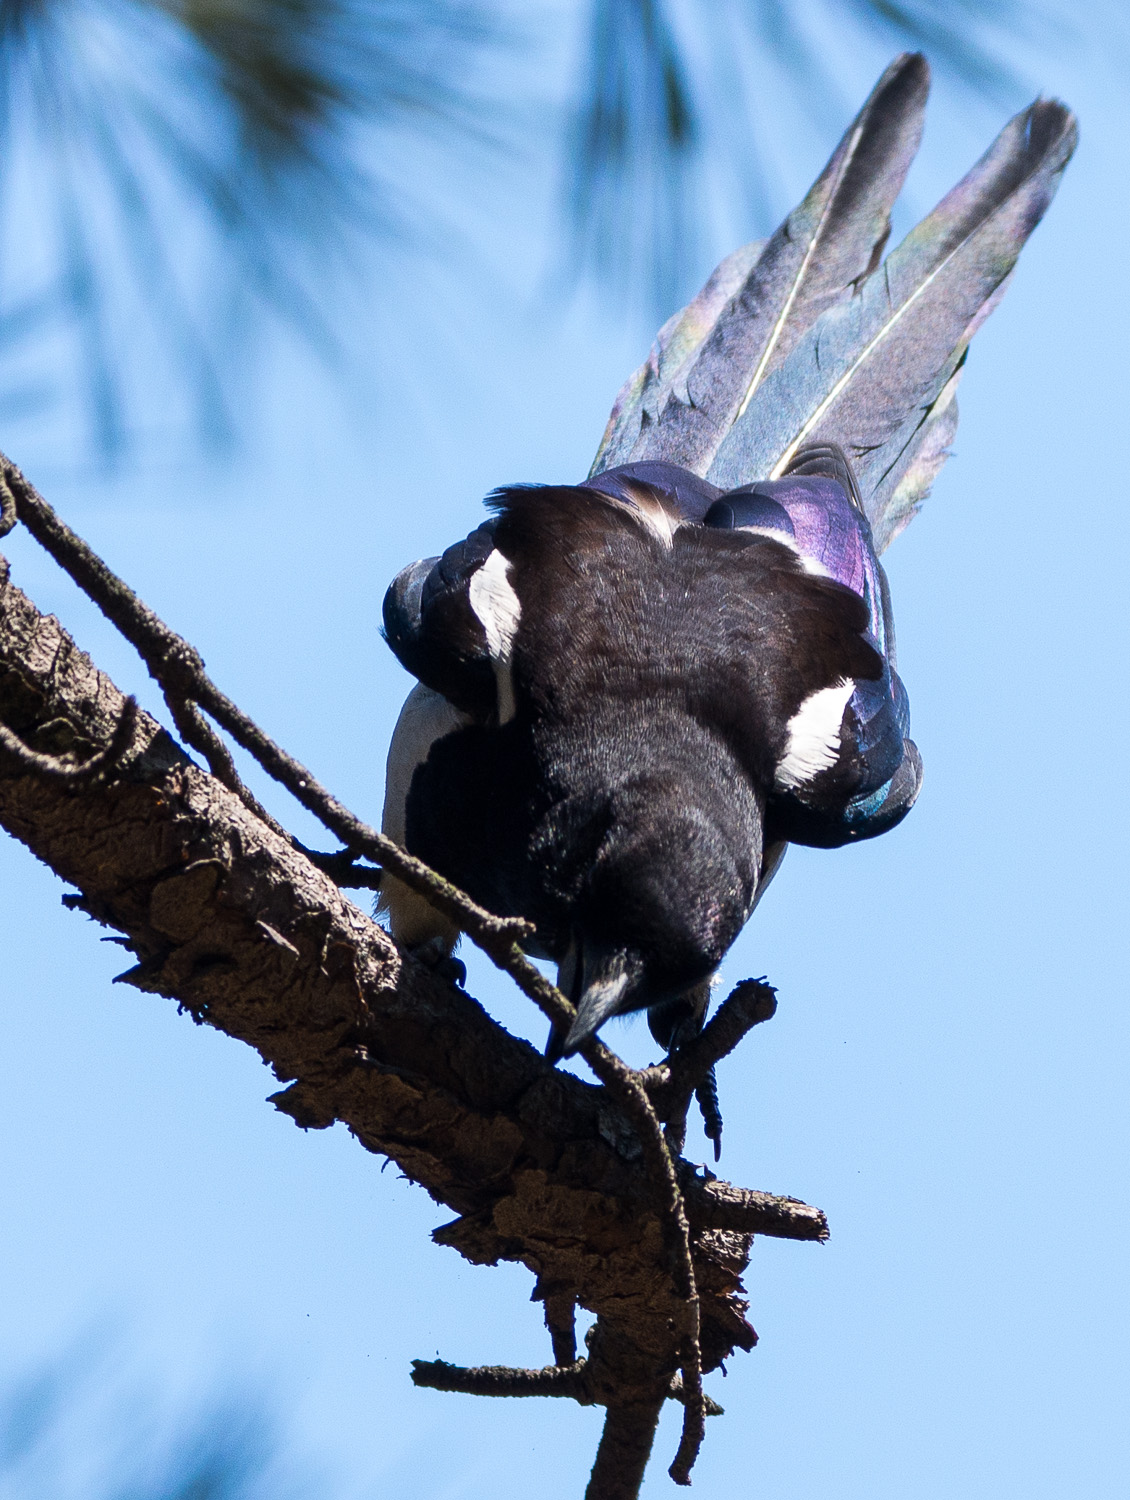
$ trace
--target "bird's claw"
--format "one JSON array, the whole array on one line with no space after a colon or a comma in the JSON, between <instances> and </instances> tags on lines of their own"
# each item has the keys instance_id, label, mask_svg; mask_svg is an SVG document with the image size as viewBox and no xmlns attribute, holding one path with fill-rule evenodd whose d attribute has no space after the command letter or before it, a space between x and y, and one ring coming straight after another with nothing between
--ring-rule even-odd
<instances>
[{"instance_id":1,"label":"bird's claw","mask_svg":"<svg viewBox=\"0 0 1130 1500\"><path fill-rule=\"evenodd\" d=\"M423 965L439 977L458 987L464 987L466 979L466 965L451 954L441 938L432 938L409 949L412 958Z\"/></svg>"},{"instance_id":2,"label":"bird's claw","mask_svg":"<svg viewBox=\"0 0 1130 1500\"><path fill-rule=\"evenodd\" d=\"M719 1104L715 1070L712 1066L695 1089L695 1096L702 1116L704 1132L713 1145L715 1163L720 1160L723 1123Z\"/></svg>"}]
</instances>

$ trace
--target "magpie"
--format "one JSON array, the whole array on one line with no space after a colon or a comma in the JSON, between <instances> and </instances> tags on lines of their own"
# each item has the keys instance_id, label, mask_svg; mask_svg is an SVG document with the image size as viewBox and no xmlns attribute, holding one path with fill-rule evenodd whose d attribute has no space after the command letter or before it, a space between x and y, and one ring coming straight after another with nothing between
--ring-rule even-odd
<instances>
[{"instance_id":1,"label":"magpie","mask_svg":"<svg viewBox=\"0 0 1130 1500\"><path fill-rule=\"evenodd\" d=\"M957 422L954 394L970 341L1052 196L1075 141L1074 120L1062 104L1041 99L1011 122L959 186L884 260L890 210L918 144L928 82L925 59L910 53L890 65L804 201L768 241L744 247L723 261L696 299L662 329L649 358L620 392L590 475L578 484L509 485L488 497L489 517L460 542L399 572L384 600L384 637L416 682L393 733L383 829L494 912L532 923L531 953L553 960L577 1017L549 1039L550 1058L573 1055L610 1017L643 1009L660 1046L681 1047L701 1027L713 977L792 843L833 848L882 834L904 819L920 789L923 763L909 733L908 697L897 672L890 592L878 554L919 508L943 462ZM398 942L448 956L459 932L417 894L386 877L379 900Z\"/></svg>"}]
</instances>

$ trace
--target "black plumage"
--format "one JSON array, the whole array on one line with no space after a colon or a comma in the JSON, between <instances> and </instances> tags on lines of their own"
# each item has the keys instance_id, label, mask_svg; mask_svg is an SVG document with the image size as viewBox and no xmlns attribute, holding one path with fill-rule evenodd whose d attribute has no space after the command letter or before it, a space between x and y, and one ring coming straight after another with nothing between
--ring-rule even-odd
<instances>
[{"instance_id":1,"label":"black plumage","mask_svg":"<svg viewBox=\"0 0 1130 1500\"><path fill-rule=\"evenodd\" d=\"M921 57L901 57L889 68L805 201L764 247L750 246L723 262L698 298L664 328L648 361L621 391L590 477L580 486L509 487L490 497L491 518L441 556L405 568L385 598L385 637L420 685L408 699L390 751L385 829L495 912L527 918L579 1012L568 1035L551 1038L551 1055L573 1052L611 1014L646 1008L657 1040L676 1046L700 1024L714 973L792 841L830 848L884 832L906 816L921 783L921 758L909 737L909 700L896 672L889 589L877 554L924 498L957 421L953 395L968 344L1052 195L1074 143L1074 122L1063 106L1042 100L1006 127L994 147L909 239L881 263L890 208L918 142L928 74ZM458 935L419 898L390 879L381 892L396 937L447 952Z\"/></svg>"},{"instance_id":2,"label":"black plumage","mask_svg":"<svg viewBox=\"0 0 1130 1500\"><path fill-rule=\"evenodd\" d=\"M678 498L681 489L703 516L722 503L693 485L693 476L665 474L665 489L618 474L603 487L514 488L493 496L488 550L479 532L430 567L422 587L417 566L392 585L387 610L390 643L426 686L467 711L467 723L439 739L416 770L405 798L407 846L494 911L534 921L540 951L558 962L582 1012L576 1028L557 1044L570 1051L610 1013L661 1005L669 1034L679 999L708 981L751 911L760 878L767 804L774 805L776 772L788 753L789 723L811 696L844 681L883 684L886 663L868 633L871 617L861 596L833 578L809 571L788 535L685 520ZM474 612L469 581L494 555L505 578L514 633L486 691L489 629ZM858 767L837 764L835 786L859 783ZM744 516L751 498L740 494L731 503Z\"/></svg>"}]
</instances>

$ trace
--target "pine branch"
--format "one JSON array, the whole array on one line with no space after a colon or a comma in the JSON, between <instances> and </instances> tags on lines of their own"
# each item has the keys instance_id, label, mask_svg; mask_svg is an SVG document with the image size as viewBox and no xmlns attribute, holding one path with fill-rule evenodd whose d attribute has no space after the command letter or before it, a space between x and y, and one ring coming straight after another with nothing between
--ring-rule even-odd
<instances>
[{"instance_id":1,"label":"pine branch","mask_svg":"<svg viewBox=\"0 0 1130 1500\"><path fill-rule=\"evenodd\" d=\"M477 1263L520 1261L536 1272L557 1362L543 1371L446 1374L482 1394L491 1383L603 1405L608 1415L587 1495L600 1500L636 1495L664 1399L684 1405L684 1432L671 1475L686 1484L711 1406L701 1376L757 1338L745 1318L740 1279L754 1231L818 1241L828 1232L819 1210L717 1181L672 1155L664 1117L685 1108L703 1073L773 1008L772 992L762 984L741 986L694 1044L663 1068L636 1072L595 1040L583 1052L602 1088L556 1071L533 1048L499 1028L470 997L397 950L388 935L348 900L323 867L347 876L360 856L375 858L456 919L556 1024L569 1023L573 1007L520 952L524 924L499 920L357 819L210 683L197 653L156 618L5 461L0 489L0 533L22 520L137 648L216 774L202 770L11 584L0 558L0 823L78 890L66 901L110 928L138 960L118 980L172 998L195 1018L255 1047L286 1087L272 1101L306 1129L344 1121L368 1150L385 1155L459 1216L433 1236ZM311 857L227 770L231 755L204 712L250 751L344 841L342 854ZM578 1304L597 1314L585 1360L576 1361L572 1311Z\"/></svg>"}]
</instances>

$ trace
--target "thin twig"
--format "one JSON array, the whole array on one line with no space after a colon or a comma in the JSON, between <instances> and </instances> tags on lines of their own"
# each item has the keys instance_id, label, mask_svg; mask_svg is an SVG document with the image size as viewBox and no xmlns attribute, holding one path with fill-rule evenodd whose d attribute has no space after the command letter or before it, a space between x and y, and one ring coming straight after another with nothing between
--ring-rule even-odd
<instances>
[{"instance_id":1,"label":"thin twig","mask_svg":"<svg viewBox=\"0 0 1130 1500\"><path fill-rule=\"evenodd\" d=\"M691 1042L679 1048L663 1063L640 1071L640 1079L660 1119L677 1130L684 1118L691 1098L701 1092L708 1097L700 1100L709 1135L709 1110L717 1107L716 1097L712 1102L709 1093L714 1065L734 1048L754 1026L772 1017L776 1009L776 991L763 980L743 980L734 989L699 1035Z\"/></svg>"},{"instance_id":2,"label":"thin twig","mask_svg":"<svg viewBox=\"0 0 1130 1500\"><path fill-rule=\"evenodd\" d=\"M656 1194L660 1222L672 1261L672 1283L684 1307L684 1325L680 1332L679 1359L683 1383L684 1420L679 1447L669 1472L676 1484L689 1485L689 1475L705 1435L705 1404L702 1383L700 1336L700 1308L688 1222L677 1175L662 1126L638 1074L599 1043L588 1042L581 1053L610 1092L616 1094L637 1126L646 1167Z\"/></svg>"},{"instance_id":3,"label":"thin twig","mask_svg":"<svg viewBox=\"0 0 1130 1500\"><path fill-rule=\"evenodd\" d=\"M205 755L216 774L248 801L227 751L202 725L202 708L353 853L371 858L453 920L533 1000L556 1028L567 1028L576 1015L572 1005L523 953L519 943L533 934L532 925L520 919L497 917L382 834L361 821L320 784L305 767L274 742L209 679L199 653L160 620L55 513L13 463L0 455L5 492L28 529L137 650L164 692L181 732ZM679 1349L685 1412L682 1439L670 1474L685 1485L703 1438L705 1408L701 1382L700 1313L688 1222L675 1170L662 1127L638 1074L594 1038L582 1050L587 1062L636 1123L672 1264L672 1286L685 1307ZM269 826L279 826L255 804L254 808Z\"/></svg>"},{"instance_id":4,"label":"thin twig","mask_svg":"<svg viewBox=\"0 0 1130 1500\"><path fill-rule=\"evenodd\" d=\"M680 1374L676 1374L673 1379L668 1398L682 1404L686 1399L686 1394ZM724 1408L709 1395L704 1394L703 1401L705 1415L709 1417L721 1416L725 1414Z\"/></svg>"},{"instance_id":5,"label":"thin twig","mask_svg":"<svg viewBox=\"0 0 1130 1500\"><path fill-rule=\"evenodd\" d=\"M668 1469L669 1476L678 1485L687 1486L691 1484L690 1473L696 1461L705 1437L706 1399L702 1386L701 1349L697 1331L693 1339L688 1339L686 1356L682 1365L684 1417L679 1445L674 1459Z\"/></svg>"},{"instance_id":6,"label":"thin twig","mask_svg":"<svg viewBox=\"0 0 1130 1500\"><path fill-rule=\"evenodd\" d=\"M0 722L0 749L13 758L27 771L75 786L89 786L125 769L137 728L138 707L136 699L131 696L125 699L112 736L108 744L81 762L72 762L55 755L34 750L9 728Z\"/></svg>"},{"instance_id":7,"label":"thin twig","mask_svg":"<svg viewBox=\"0 0 1130 1500\"><path fill-rule=\"evenodd\" d=\"M695 1040L677 1054L674 1070L701 1077L719 1061L730 1053L753 1027L772 1018L777 1008L776 990L763 979L745 980L738 984Z\"/></svg>"},{"instance_id":8,"label":"thin twig","mask_svg":"<svg viewBox=\"0 0 1130 1500\"><path fill-rule=\"evenodd\" d=\"M163 687L163 694L176 728L188 745L204 757L212 775L236 795L251 812L281 837L293 844L293 837L259 801L240 778L230 751L208 722L196 703L175 693L171 688Z\"/></svg>"}]
</instances>

